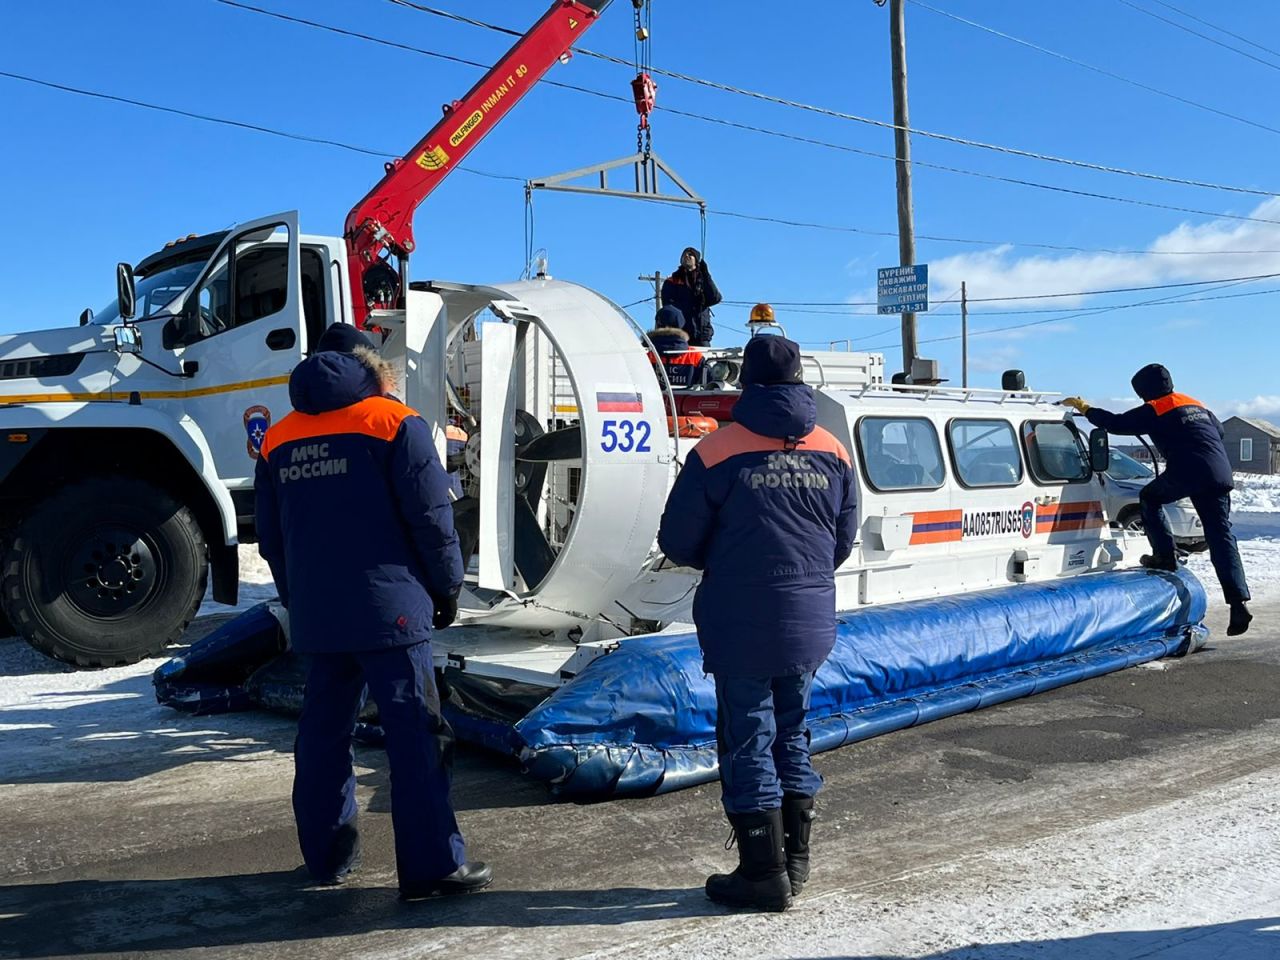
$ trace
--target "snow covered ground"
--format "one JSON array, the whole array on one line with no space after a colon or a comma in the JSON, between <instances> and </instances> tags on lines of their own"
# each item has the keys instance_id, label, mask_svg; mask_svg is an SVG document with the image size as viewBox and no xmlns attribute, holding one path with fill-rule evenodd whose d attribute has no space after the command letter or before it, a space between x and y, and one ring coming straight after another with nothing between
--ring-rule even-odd
<instances>
[{"instance_id":1,"label":"snow covered ground","mask_svg":"<svg viewBox=\"0 0 1280 960\"><path fill-rule=\"evenodd\" d=\"M49 708L56 706L57 699L48 696L54 686L61 696L109 698L105 691L119 691L122 684L150 697L150 674L169 656L155 658L132 665L96 671L81 671L43 656L18 638L0 638L0 732L5 731L4 710L30 709L33 697ZM1247 574L1256 598L1263 599L1273 593L1280 593L1280 477L1238 475L1234 502L1236 506L1234 521ZM254 546L240 547L241 585L239 603L234 607L217 604L207 595L197 614L199 618L241 612L276 596L270 572ZM1216 578L1206 552L1191 557L1188 564L1209 589L1211 602L1217 602Z\"/></svg>"},{"instance_id":2,"label":"snow covered ground","mask_svg":"<svg viewBox=\"0 0 1280 960\"><path fill-rule=\"evenodd\" d=\"M1280 775L1249 776L1200 795L1054 835L1026 845L1000 847L923 870L838 891L804 902L783 919L769 915L738 916L687 924L679 936L669 929L660 942L627 940L615 948L583 955L578 960L601 960L644 952L646 959L765 957L955 960L1274 960L1280 953L1280 837L1274 825L1280 810Z\"/></svg>"},{"instance_id":3,"label":"snow covered ground","mask_svg":"<svg viewBox=\"0 0 1280 960\"><path fill-rule=\"evenodd\" d=\"M1001 845L893 876L860 869L855 859L838 867L843 885L807 899L784 917L695 915L667 925L619 924L614 947L578 946L571 954L594 958L645 955L647 960L682 957L855 957L865 960L917 957L932 960L1119 960L1142 956L1160 960L1269 960L1280 955L1280 768L1273 766L1190 796L1159 799L1158 805L1109 819L1101 818L1033 841ZM222 790L248 793L247 777L284 777L290 720L253 714L184 719L155 703L149 676L162 659L101 671L79 671L45 658L16 638L0 639L0 771L30 792L58 790L54 766L83 770L86 782L64 790L106 790L89 771L112 765L124 768L161 756L173 765L173 803L204 787L171 759L177 756L218 760ZM1280 598L1280 480L1247 477L1240 485L1236 526L1247 571L1259 600ZM253 547L242 549L241 609L275 595L268 572ZM1216 606L1221 604L1207 554L1190 559ZM165 774L157 771L155 784L139 779L136 789L160 790ZM288 817L287 798L275 797L272 816ZM1108 782L1089 802L1104 805L1115 784ZM206 599L201 615L233 612ZM1120 737L1103 726L1080 735ZM529 817L525 809L511 808L503 816ZM1192 762L1178 775L1195 776ZM364 955L397 955L375 949Z\"/></svg>"},{"instance_id":4,"label":"snow covered ground","mask_svg":"<svg viewBox=\"0 0 1280 960\"><path fill-rule=\"evenodd\" d=\"M1280 475L1236 474L1236 488L1233 494L1233 510L1240 512L1280 512Z\"/></svg>"}]
</instances>

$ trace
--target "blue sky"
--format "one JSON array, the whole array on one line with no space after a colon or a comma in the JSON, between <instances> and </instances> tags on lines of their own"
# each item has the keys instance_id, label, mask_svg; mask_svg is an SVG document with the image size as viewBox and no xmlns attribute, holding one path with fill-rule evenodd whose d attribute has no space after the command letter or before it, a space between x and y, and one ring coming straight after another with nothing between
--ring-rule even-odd
<instances>
[{"instance_id":1,"label":"blue sky","mask_svg":"<svg viewBox=\"0 0 1280 960\"><path fill-rule=\"evenodd\" d=\"M1237 117L1227 118L1081 68L909 3L906 10L913 127L1106 165L1263 191L1278 190L1280 58L1184 18L1155 0L1028 3L1023 0L929 0L929 5ZM81 308L110 301L116 260L137 261L169 239L286 209L300 209L305 232L338 234L347 211L381 175L380 158L57 92L0 76L0 184L9 228L0 234L0 333L74 324ZM74 1L10 6L0 41L0 70L365 147L391 155L408 149L481 74L473 68L265 18L209 0ZM1089 198L921 167L914 170L917 233L1000 242L982 245L919 240L917 260L930 263L934 300L950 298L964 279L973 298L1084 291L1280 273L1280 225L1225 217L1280 221L1280 200L1094 172L914 137L915 160L1203 212L1196 214ZM654 149L709 201L706 258L728 300L848 304L873 298L876 267L897 264L893 162L658 112ZM1126 309L985 335L977 331L1180 294L1170 290L1096 297L972 304L971 384L994 385L1005 366L1024 367L1031 385L1122 402L1133 370L1148 361L1166 362L1183 389L1223 411L1280 416L1280 389L1273 372L1280 330L1272 320L1280 294ZM887 11L866 0L795 4L653 1L653 62L660 67L881 121L891 118ZM637 275L674 269L681 247L698 243L698 217L687 208L545 193L535 199L536 246L548 248L551 274L584 283L625 304L647 295ZM468 167L524 180L624 156L634 151L636 117L630 105L545 86L537 87L469 157ZM488 282L514 278L524 267L522 183L458 172L418 210L413 277ZM509 43L504 37L376 0L246 0L271 9L484 63L496 61ZM660 78L659 105L871 152L892 153L891 131ZM893 317L855 315L866 307L777 307L790 335L812 345L845 338L899 357ZM1268 0L1169 0L1175 7L1280 51L1280 6ZM959 382L959 345L959 321L954 304L941 304L920 319L922 351ZM438 6L523 29L547 8L547 0L436 0ZM579 55L548 77L627 97L632 70ZM616 0L582 45L624 57L632 56L631 4ZM747 305L717 310L718 343L742 342ZM795 227L726 217L724 212L860 228L889 236ZM1138 5L1274 64L1259 63L1140 13ZM1280 278L1216 290L1185 287L1185 298L1280 289ZM1047 244L1135 254L1047 250L1029 244Z\"/></svg>"}]
</instances>

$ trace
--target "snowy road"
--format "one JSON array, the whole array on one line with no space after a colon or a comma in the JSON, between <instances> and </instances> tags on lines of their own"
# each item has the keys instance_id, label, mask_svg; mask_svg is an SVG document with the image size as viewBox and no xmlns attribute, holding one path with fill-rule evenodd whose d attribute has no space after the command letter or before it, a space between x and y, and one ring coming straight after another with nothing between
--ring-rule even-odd
<instances>
[{"instance_id":1,"label":"snowy road","mask_svg":"<svg viewBox=\"0 0 1280 960\"><path fill-rule=\"evenodd\" d=\"M120 956L293 957L794 957L1100 960L1116 958L1274 960L1280 953L1280 529L1275 514L1238 515L1248 569L1259 596L1255 629L1241 641L1228 641L1207 558L1194 558L1213 599L1211 648L1184 661L1166 661L824 754L817 762L828 781L815 834L815 876L798 906L784 916L737 916L713 907L700 892L706 872L729 863L715 788L707 786L657 798L581 807L553 804L509 765L477 751L462 752L455 796L473 854L495 863L499 878L490 893L404 908L395 901L385 756L374 749L358 752L366 864L355 883L337 890L307 890L300 875L289 806L292 724L256 714L190 719L154 705L146 666L90 673L59 670L13 640L0 640L0 794L0 957Z\"/></svg>"}]
</instances>

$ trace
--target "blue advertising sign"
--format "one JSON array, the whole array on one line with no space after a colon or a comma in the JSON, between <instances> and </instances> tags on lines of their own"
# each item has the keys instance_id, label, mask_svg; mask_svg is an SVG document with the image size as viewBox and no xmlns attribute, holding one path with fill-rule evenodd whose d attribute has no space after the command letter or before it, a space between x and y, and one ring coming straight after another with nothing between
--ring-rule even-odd
<instances>
[{"instance_id":1,"label":"blue advertising sign","mask_svg":"<svg viewBox=\"0 0 1280 960\"><path fill-rule=\"evenodd\" d=\"M878 314L884 314L928 311L928 264L906 266L879 268L878 273Z\"/></svg>"}]
</instances>

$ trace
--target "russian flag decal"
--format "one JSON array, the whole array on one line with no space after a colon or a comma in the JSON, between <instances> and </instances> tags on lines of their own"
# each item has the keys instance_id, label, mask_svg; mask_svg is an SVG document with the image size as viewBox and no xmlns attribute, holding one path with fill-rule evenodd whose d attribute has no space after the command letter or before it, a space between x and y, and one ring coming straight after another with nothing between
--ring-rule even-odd
<instances>
[{"instance_id":1,"label":"russian flag decal","mask_svg":"<svg viewBox=\"0 0 1280 960\"><path fill-rule=\"evenodd\" d=\"M607 413L643 413L644 409L642 395L633 388L607 385L603 385L596 390L596 408L598 412Z\"/></svg>"}]
</instances>

